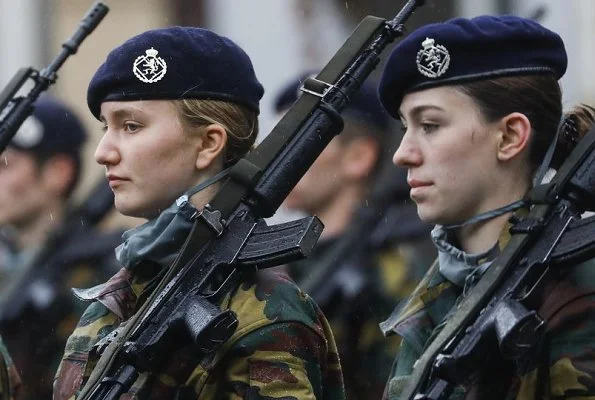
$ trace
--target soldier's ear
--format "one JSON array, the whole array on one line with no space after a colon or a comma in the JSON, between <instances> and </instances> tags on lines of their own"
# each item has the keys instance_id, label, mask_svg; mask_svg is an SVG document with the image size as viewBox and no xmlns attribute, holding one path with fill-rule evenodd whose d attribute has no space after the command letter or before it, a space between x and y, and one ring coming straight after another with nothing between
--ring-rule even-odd
<instances>
[{"instance_id":1,"label":"soldier's ear","mask_svg":"<svg viewBox=\"0 0 595 400\"><path fill-rule=\"evenodd\" d=\"M528 147L532 128L529 120L526 115L518 112L514 112L504 117L499 124L497 157L499 161L507 161L516 157L525 151Z\"/></svg>"},{"instance_id":2,"label":"soldier's ear","mask_svg":"<svg viewBox=\"0 0 595 400\"><path fill-rule=\"evenodd\" d=\"M222 156L227 142L227 134L225 128L218 124L212 124L205 127L201 128L200 137L197 143L196 168L200 170L204 170L210 167L218 157Z\"/></svg>"}]
</instances>

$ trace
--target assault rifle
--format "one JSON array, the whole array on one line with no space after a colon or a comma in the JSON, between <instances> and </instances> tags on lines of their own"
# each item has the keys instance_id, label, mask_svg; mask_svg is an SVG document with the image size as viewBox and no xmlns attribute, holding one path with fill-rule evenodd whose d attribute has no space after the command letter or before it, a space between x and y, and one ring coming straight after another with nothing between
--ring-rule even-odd
<instances>
[{"instance_id":1,"label":"assault rifle","mask_svg":"<svg viewBox=\"0 0 595 400\"><path fill-rule=\"evenodd\" d=\"M566 266L577 264L595 257L595 216L581 218L585 211L593 211L595 202L595 125L578 144L550 183L538 186L529 192L526 199L532 207L525 217L513 215L510 241L503 251L459 305L441 331L430 344L416 363L410 379L401 396L402 399L429 400L447 399L457 385L473 381L490 356L499 355L502 359L529 366L534 362L545 331L545 322L536 312L547 283L560 274L564 274Z\"/></svg>"},{"instance_id":2,"label":"assault rifle","mask_svg":"<svg viewBox=\"0 0 595 400\"><path fill-rule=\"evenodd\" d=\"M328 143L342 128L341 112L379 61L379 56L384 48L404 31L403 24L423 1L409 0L392 21L367 16L316 78L307 79L302 89L305 93L290 109L261 144L232 168L229 178L209 204L201 210L180 253L152 294L131 319L112 335L91 375L78 397L79 400L117 399L128 390L141 371L155 372L175 344L193 344L199 357L215 351L232 335L238 324L234 312L220 310L218 305L223 298L240 284L247 274L253 274L256 270L289 262L307 255L320 235L323 226L317 218L313 217L268 227L263 218L272 216L288 194Z\"/></svg>"},{"instance_id":3,"label":"assault rifle","mask_svg":"<svg viewBox=\"0 0 595 400\"><path fill-rule=\"evenodd\" d=\"M21 68L9 82L0 94L0 115L2 119L0 123L0 152L1 154L27 117L31 115L34 109L34 104L40 94L47 90L51 84L55 83L57 79L57 72L69 56L76 53L81 43L97 26L105 16L110 9L102 3L97 1L89 10L81 21L77 30L67 41L62 44L62 51L40 72L31 67ZM25 96L17 96L17 94L30 79L35 83Z\"/></svg>"}]
</instances>

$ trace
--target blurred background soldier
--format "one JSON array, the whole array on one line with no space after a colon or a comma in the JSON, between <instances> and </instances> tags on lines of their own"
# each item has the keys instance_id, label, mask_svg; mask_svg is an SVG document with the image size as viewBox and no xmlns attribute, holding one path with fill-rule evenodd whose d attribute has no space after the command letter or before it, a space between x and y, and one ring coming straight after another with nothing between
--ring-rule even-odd
<instances>
[{"instance_id":1,"label":"blurred background soldier","mask_svg":"<svg viewBox=\"0 0 595 400\"><path fill-rule=\"evenodd\" d=\"M406 297L436 256L429 235L429 227L418 220L415 207L409 202L406 180L403 172L388 166L388 157L396 143L397 135L391 130L389 119L382 109L372 85L364 85L350 107L343 113L346 128L332 140L287 198L284 204L286 209L318 216L326 226L312 256L307 259L288 266L293 279L318 303L329 320L338 345L346 389L349 399L380 398L398 345L398 339L384 337L378 325L386 319L400 299ZM309 74L303 74L300 78L292 81L278 94L275 106L278 113L284 112L298 97L300 87Z\"/></svg>"},{"instance_id":2,"label":"blurred background soldier","mask_svg":"<svg viewBox=\"0 0 595 400\"><path fill-rule=\"evenodd\" d=\"M70 291L71 287L87 287L103 281L117 270L113 248L120 238L122 232L106 233L95 232L93 225L112 207L111 193L106 184L104 192L99 187L84 206L72 207L72 194L77 185L81 171L81 151L87 134L78 119L65 105L45 94L37 101L34 113L23 124L5 151L0 157L0 221L7 242L2 259L0 286L0 332L23 380L23 398L34 399L51 398L53 378L67 339L83 310Z\"/></svg>"}]
</instances>

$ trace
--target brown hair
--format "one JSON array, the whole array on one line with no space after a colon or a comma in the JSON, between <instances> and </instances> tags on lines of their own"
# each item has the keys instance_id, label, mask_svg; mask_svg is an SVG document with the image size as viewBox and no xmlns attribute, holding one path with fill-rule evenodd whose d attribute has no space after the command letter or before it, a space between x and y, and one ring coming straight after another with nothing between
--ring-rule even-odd
<instances>
[{"instance_id":1,"label":"brown hair","mask_svg":"<svg viewBox=\"0 0 595 400\"><path fill-rule=\"evenodd\" d=\"M559 129L562 118L562 95L560 86L554 75L525 75L499 78L468 83L457 87L476 101L483 117L489 122L493 122L513 112L519 112L527 116L533 129L530 141L529 158L534 171L539 167L551 143ZM558 168L571 151L574 145L588 130L595 120L595 109L589 106L583 105L577 107L569 113L565 115L576 122L576 136L573 140L562 130L552 161L551 167Z\"/></svg>"},{"instance_id":2,"label":"brown hair","mask_svg":"<svg viewBox=\"0 0 595 400\"><path fill-rule=\"evenodd\" d=\"M234 103L217 100L193 99L184 99L174 101L182 122L188 127L193 128L213 124L221 125L226 131L227 135L227 142L224 155L224 167L228 167L239 160L251 149L255 142L258 132L258 117L257 113L244 106Z\"/></svg>"},{"instance_id":3,"label":"brown hair","mask_svg":"<svg viewBox=\"0 0 595 400\"><path fill-rule=\"evenodd\" d=\"M549 146L557 131L562 114L561 89L555 77L551 75L528 75L522 76L505 77L468 83L460 86L461 90L476 101L483 116L488 122L494 122L513 112L520 112L528 118L533 128L529 146L529 159L534 170L539 166Z\"/></svg>"}]
</instances>

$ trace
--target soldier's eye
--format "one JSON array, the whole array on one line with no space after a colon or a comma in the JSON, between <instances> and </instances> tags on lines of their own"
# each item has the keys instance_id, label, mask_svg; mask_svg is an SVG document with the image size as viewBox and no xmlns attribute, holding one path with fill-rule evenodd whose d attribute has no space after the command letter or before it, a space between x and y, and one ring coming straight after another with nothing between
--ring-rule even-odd
<instances>
[{"instance_id":1,"label":"soldier's eye","mask_svg":"<svg viewBox=\"0 0 595 400\"><path fill-rule=\"evenodd\" d=\"M421 126L424 133L432 133L436 131L439 127L439 125L438 124L430 123L422 123Z\"/></svg>"},{"instance_id":2,"label":"soldier's eye","mask_svg":"<svg viewBox=\"0 0 595 400\"><path fill-rule=\"evenodd\" d=\"M141 125L133 122L125 122L123 125L125 131L128 132L132 133L136 132L140 129Z\"/></svg>"}]
</instances>

